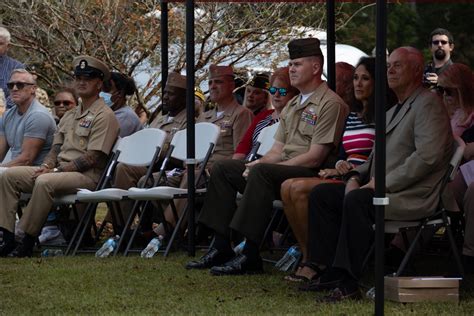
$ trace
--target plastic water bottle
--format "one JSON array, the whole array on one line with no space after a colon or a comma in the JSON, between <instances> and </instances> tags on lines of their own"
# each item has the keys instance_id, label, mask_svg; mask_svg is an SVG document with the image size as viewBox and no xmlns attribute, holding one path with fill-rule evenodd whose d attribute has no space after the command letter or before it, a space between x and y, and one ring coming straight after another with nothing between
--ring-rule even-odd
<instances>
[{"instance_id":1,"label":"plastic water bottle","mask_svg":"<svg viewBox=\"0 0 474 316\"><path fill-rule=\"evenodd\" d=\"M289 271L295 268L300 260L301 256L301 253L298 247L299 246L291 246L285 254L275 265L278 268L282 271Z\"/></svg>"},{"instance_id":2,"label":"plastic water bottle","mask_svg":"<svg viewBox=\"0 0 474 316\"><path fill-rule=\"evenodd\" d=\"M236 255L238 255L242 254L243 250L245 246L246 240L244 240L236 246L234 247L233 251L234 251Z\"/></svg>"},{"instance_id":3,"label":"plastic water bottle","mask_svg":"<svg viewBox=\"0 0 474 316\"><path fill-rule=\"evenodd\" d=\"M116 249L117 245L117 241L118 241L120 237L117 235L114 237L112 237L108 239L96 253L95 256L98 257L103 258L107 257Z\"/></svg>"},{"instance_id":4,"label":"plastic water bottle","mask_svg":"<svg viewBox=\"0 0 474 316\"><path fill-rule=\"evenodd\" d=\"M62 250L60 249L45 249L41 254L42 257L52 257L63 256L64 254Z\"/></svg>"},{"instance_id":5,"label":"plastic water bottle","mask_svg":"<svg viewBox=\"0 0 474 316\"><path fill-rule=\"evenodd\" d=\"M158 251L161 245L163 238L162 234L161 236L160 234L159 236L152 239L146 247L142 250L141 255L142 258L152 258Z\"/></svg>"}]
</instances>

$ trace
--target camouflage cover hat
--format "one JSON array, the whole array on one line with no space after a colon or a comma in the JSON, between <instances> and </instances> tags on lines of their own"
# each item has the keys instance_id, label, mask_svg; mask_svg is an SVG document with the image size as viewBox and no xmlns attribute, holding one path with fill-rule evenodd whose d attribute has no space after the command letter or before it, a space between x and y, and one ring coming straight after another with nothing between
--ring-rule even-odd
<instances>
[{"instance_id":1,"label":"camouflage cover hat","mask_svg":"<svg viewBox=\"0 0 474 316\"><path fill-rule=\"evenodd\" d=\"M289 42L288 46L289 50L289 55L291 60L304 57L317 56L322 56L322 52L320 48L320 41L316 38L307 38L303 39L297 39Z\"/></svg>"}]
</instances>

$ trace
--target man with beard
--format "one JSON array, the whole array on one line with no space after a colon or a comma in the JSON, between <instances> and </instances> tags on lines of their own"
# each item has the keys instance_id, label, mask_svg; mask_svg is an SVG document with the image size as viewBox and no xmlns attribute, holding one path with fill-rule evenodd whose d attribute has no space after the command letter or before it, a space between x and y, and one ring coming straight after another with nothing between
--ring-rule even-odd
<instances>
[{"instance_id":1,"label":"man with beard","mask_svg":"<svg viewBox=\"0 0 474 316\"><path fill-rule=\"evenodd\" d=\"M429 45L432 53L433 59L425 68L424 73L424 82L428 87L433 88L437 86L438 76L453 63L451 59L451 54L454 48L454 40L452 35L447 29L437 28L431 32Z\"/></svg>"}]
</instances>

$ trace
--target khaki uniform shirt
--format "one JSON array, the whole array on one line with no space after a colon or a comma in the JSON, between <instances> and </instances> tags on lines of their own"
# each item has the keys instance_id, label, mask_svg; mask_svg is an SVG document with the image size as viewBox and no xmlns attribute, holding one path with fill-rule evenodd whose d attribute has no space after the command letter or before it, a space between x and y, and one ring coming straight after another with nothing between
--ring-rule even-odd
<instances>
[{"instance_id":1,"label":"khaki uniform shirt","mask_svg":"<svg viewBox=\"0 0 474 316\"><path fill-rule=\"evenodd\" d=\"M285 161L307 152L312 144L332 144L333 148L327 160L320 168L333 167L337 154L338 146L342 136L345 120L349 112L348 106L344 102L344 101L323 82L303 104L300 103L301 94L289 101L288 105L284 108L280 116L280 124L274 138L278 141L284 143L281 160Z\"/></svg>"},{"instance_id":2,"label":"khaki uniform shirt","mask_svg":"<svg viewBox=\"0 0 474 316\"><path fill-rule=\"evenodd\" d=\"M170 119L169 115L158 115L150 124L150 128L157 128L167 132L167 136L164 143L162 151L161 150L163 156L168 149L172 139L174 135L177 131L185 129L187 123L186 110L184 109L171 119Z\"/></svg>"},{"instance_id":3,"label":"khaki uniform shirt","mask_svg":"<svg viewBox=\"0 0 474 316\"><path fill-rule=\"evenodd\" d=\"M217 108L202 113L198 119L198 122L208 122L213 123L219 126L221 130L214 152L209 161L210 166L213 162L224 159L230 159L249 126L250 126L253 116L251 111L234 101L233 106L228 108L219 118L217 115Z\"/></svg>"},{"instance_id":4,"label":"khaki uniform shirt","mask_svg":"<svg viewBox=\"0 0 474 316\"><path fill-rule=\"evenodd\" d=\"M77 106L76 108L66 112L60 122L53 141L53 145L60 144L61 148L58 158L58 163L61 165L74 160L82 156L88 151L100 151L108 155L110 152L119 134L119 125L112 110L104 103L103 99L99 98L85 111L81 114L82 106ZM107 161L101 161L96 168L85 171L83 174L90 177L95 181L99 180Z\"/></svg>"}]
</instances>

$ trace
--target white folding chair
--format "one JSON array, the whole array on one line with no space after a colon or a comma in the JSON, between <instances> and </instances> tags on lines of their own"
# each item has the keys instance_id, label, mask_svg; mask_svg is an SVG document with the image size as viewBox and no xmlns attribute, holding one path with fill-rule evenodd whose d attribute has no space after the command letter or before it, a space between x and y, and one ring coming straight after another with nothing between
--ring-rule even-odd
<instances>
[{"instance_id":1,"label":"white folding chair","mask_svg":"<svg viewBox=\"0 0 474 316\"><path fill-rule=\"evenodd\" d=\"M211 123L204 122L195 124L195 155L194 162L200 165L200 171L195 183L196 186L205 174L205 168L208 160L214 149L220 133L220 128L216 125ZM128 198L138 201L169 200L176 217L176 210L174 207L173 199L180 198L186 198L188 193L187 189L168 186L155 186L151 188L137 188L133 187L128 190ZM185 162L187 161L187 151L186 130L181 130L176 133L171 143L172 150L171 155L172 158ZM187 206L176 224L176 226L170 239L165 256L169 251L170 247L179 229L181 223L187 212ZM132 243L137 230L136 228L123 255L127 255ZM206 189L196 189L196 195L202 194L206 193Z\"/></svg>"},{"instance_id":2,"label":"white folding chair","mask_svg":"<svg viewBox=\"0 0 474 316\"><path fill-rule=\"evenodd\" d=\"M116 159L108 167L106 173L107 178L112 179L117 164L121 163L133 166L142 166L147 167L146 177L148 180L151 176L153 167L158 161L163 144L167 136L167 132L154 128L148 128L139 131L127 137L121 138L116 150ZM83 189L78 190L76 199L78 202L87 203L91 205L96 205L101 202L106 202L109 206L113 221L116 223L114 212L121 218L120 207L115 203L123 199L127 192L126 190L115 188L108 188L104 187L94 191ZM74 236L70 243L76 242L75 248L72 254L76 253L82 239L95 212L95 208L89 208L83 217L85 220L79 240L74 241Z\"/></svg>"},{"instance_id":3,"label":"white folding chair","mask_svg":"<svg viewBox=\"0 0 474 316\"><path fill-rule=\"evenodd\" d=\"M279 122L274 124L266 127L261 130L259 135L257 139L257 143L252 150L249 157L248 161L253 161L258 156L263 156L270 150L274 143L274 136L279 126Z\"/></svg>"}]
</instances>

